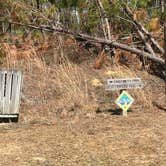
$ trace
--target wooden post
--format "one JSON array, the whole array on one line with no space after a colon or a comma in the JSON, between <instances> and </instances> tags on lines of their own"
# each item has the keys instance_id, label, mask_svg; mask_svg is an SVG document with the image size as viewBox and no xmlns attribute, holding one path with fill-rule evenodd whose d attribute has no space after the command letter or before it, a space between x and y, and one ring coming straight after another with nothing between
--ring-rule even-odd
<instances>
[{"instance_id":1,"label":"wooden post","mask_svg":"<svg viewBox=\"0 0 166 166\"><path fill-rule=\"evenodd\" d=\"M123 109L123 116L127 116L127 111L124 111Z\"/></svg>"},{"instance_id":2,"label":"wooden post","mask_svg":"<svg viewBox=\"0 0 166 166\"><path fill-rule=\"evenodd\" d=\"M164 72L164 76L165 82L166 84L166 21L164 24L164 57L165 61ZM166 93L166 86L165 88L165 95Z\"/></svg>"},{"instance_id":3,"label":"wooden post","mask_svg":"<svg viewBox=\"0 0 166 166\"><path fill-rule=\"evenodd\" d=\"M166 23L165 21L164 28L164 49L165 61L166 59Z\"/></svg>"},{"instance_id":4,"label":"wooden post","mask_svg":"<svg viewBox=\"0 0 166 166\"><path fill-rule=\"evenodd\" d=\"M166 21L164 24L164 52L165 66L165 81L166 79Z\"/></svg>"}]
</instances>

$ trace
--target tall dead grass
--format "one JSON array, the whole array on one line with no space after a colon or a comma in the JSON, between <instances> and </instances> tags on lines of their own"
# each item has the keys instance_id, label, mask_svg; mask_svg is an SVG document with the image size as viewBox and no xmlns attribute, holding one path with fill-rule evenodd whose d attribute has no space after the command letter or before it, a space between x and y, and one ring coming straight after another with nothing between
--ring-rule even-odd
<instances>
[{"instance_id":1,"label":"tall dead grass","mask_svg":"<svg viewBox=\"0 0 166 166\"><path fill-rule=\"evenodd\" d=\"M25 77L24 83L25 89L28 87L35 86L34 92L25 92L30 97L33 96L37 100L47 100L46 103L48 103L49 107L53 107L56 109L62 108L69 109L79 109L90 110L93 106L93 110L97 109L97 105L91 95L91 100L89 95L88 84L86 73L83 68L79 67L79 65L73 63L63 54L64 56L61 55L61 64L55 64L52 66L48 66L42 57L43 56L37 56L35 49L31 49L27 50L25 54L27 58L23 59L20 61L17 60L18 53L21 54L17 49L12 47L9 45L4 45L3 47L6 53L6 64L5 68L10 69L21 69L24 73L24 79ZM58 93L54 95L55 102L50 101L49 92L47 91L55 91ZM34 96L35 91L40 92L40 96ZM52 102L52 105L49 103ZM29 94L31 93L31 96Z\"/></svg>"},{"instance_id":2,"label":"tall dead grass","mask_svg":"<svg viewBox=\"0 0 166 166\"><path fill-rule=\"evenodd\" d=\"M60 105L64 105L68 107L73 107L71 106L77 107L81 107L85 105L89 102L88 100L89 96L88 91L88 87L86 75L84 71L78 65L74 64L68 60L66 59L63 64L60 65L56 67L55 72L55 84L57 88L58 89L59 89L62 96L60 103Z\"/></svg>"},{"instance_id":3,"label":"tall dead grass","mask_svg":"<svg viewBox=\"0 0 166 166\"><path fill-rule=\"evenodd\" d=\"M5 64L7 69L14 68L14 69L17 68L18 60L23 60L25 61L30 65L31 62L30 61L35 58L38 58L38 56L36 51L34 47L32 46L25 46L25 49L17 49L15 45L13 44L5 43L0 44L1 48L4 52L6 56L5 59L6 63Z\"/></svg>"},{"instance_id":4,"label":"tall dead grass","mask_svg":"<svg viewBox=\"0 0 166 166\"><path fill-rule=\"evenodd\" d=\"M55 64L52 66L48 66L42 58L42 56L37 56L35 49L25 50L27 51L26 55L28 55L26 59L19 61L13 61L11 57L16 57L18 53L17 49L7 45L3 46L3 47L7 55L6 68L9 69L19 69L24 71L24 86L23 86L25 94L24 95L29 99L34 100L39 102L37 103L46 103L47 110L44 111L49 112L50 108L55 110L61 108L77 110L77 109L81 110L96 111L100 105L97 102L96 98L101 96L105 93L104 90L104 83L100 89L101 93L98 94L94 89L90 87L89 80L89 76L96 77L95 72L89 74L86 69L77 64L73 63L63 55L62 59L61 64ZM119 78L138 77L135 72L124 66L116 66L112 68L108 68L104 75L103 70L98 72L102 81L105 82L107 78ZM136 105L149 109L152 106L151 101L151 93L147 94L144 90L129 90L129 93L134 97ZM120 92L109 92L112 93L117 93L116 96L118 96ZM53 94L54 90L57 93ZM52 96L50 98L50 91ZM34 104L33 107L37 105ZM104 98L101 100L105 100Z\"/></svg>"}]
</instances>

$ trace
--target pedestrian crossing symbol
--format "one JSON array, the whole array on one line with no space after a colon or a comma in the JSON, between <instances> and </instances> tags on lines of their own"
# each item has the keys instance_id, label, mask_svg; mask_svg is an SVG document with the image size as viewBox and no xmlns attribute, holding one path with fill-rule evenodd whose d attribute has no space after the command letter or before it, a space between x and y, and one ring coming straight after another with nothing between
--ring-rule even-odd
<instances>
[{"instance_id":1,"label":"pedestrian crossing symbol","mask_svg":"<svg viewBox=\"0 0 166 166\"><path fill-rule=\"evenodd\" d=\"M115 102L123 111L127 112L127 111L130 107L134 101L134 99L125 91L123 91L120 96L119 96Z\"/></svg>"}]
</instances>

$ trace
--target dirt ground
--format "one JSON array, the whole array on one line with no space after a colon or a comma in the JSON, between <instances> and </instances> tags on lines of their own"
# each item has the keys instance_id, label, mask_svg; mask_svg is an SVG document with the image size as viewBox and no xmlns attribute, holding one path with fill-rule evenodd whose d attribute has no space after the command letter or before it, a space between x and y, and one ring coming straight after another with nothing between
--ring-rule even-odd
<instances>
[{"instance_id":1,"label":"dirt ground","mask_svg":"<svg viewBox=\"0 0 166 166\"><path fill-rule=\"evenodd\" d=\"M129 166L166 166L166 114L165 110L161 109L156 106L143 108L141 102L136 107L134 104L127 117L123 117L118 111L107 103L103 103L108 105L109 109L101 109L97 112L84 113L84 109L77 113L73 110L69 112L65 112L58 113L50 103L58 99L57 92L48 92L48 88L46 88L49 97L43 95L46 100L39 100L41 92L37 90L35 91L37 84L37 77L41 73L31 73L30 77L25 70L23 93L27 98L21 100L20 119L18 123L0 123L0 166L65 166L71 165L74 166ZM163 106L165 103L165 84L163 80L146 72L139 72L138 70L137 75L147 82L144 88L145 93L152 93L152 102L153 102ZM92 71L92 77L101 72L102 71ZM114 102L112 98L107 101Z\"/></svg>"},{"instance_id":2,"label":"dirt ground","mask_svg":"<svg viewBox=\"0 0 166 166\"><path fill-rule=\"evenodd\" d=\"M56 117L54 122L21 123L17 124L1 125L0 129L1 147L0 154L1 158L0 165L36 166L37 165L47 166L56 165L110 165L118 166L125 165L134 166L138 165L147 166L165 166L166 162L166 145L165 140L166 136L165 127L166 127L165 120L165 113L163 112L153 111L155 112L149 113L138 112L130 113L127 118L120 116L114 116L108 113L106 116L102 115L98 115L94 118L89 119L85 118L81 118L78 120L71 120L67 119L63 120L57 120Z\"/></svg>"}]
</instances>

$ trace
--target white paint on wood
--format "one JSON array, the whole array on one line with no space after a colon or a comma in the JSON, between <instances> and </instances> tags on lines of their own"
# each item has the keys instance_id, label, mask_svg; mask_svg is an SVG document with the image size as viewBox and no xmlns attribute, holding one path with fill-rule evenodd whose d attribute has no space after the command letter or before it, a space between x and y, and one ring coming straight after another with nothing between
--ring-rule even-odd
<instances>
[{"instance_id":1,"label":"white paint on wood","mask_svg":"<svg viewBox=\"0 0 166 166\"><path fill-rule=\"evenodd\" d=\"M22 77L22 73L19 71L9 71L3 70L1 71L0 72L0 114L1 116L19 114L20 96L21 87Z\"/></svg>"}]
</instances>

